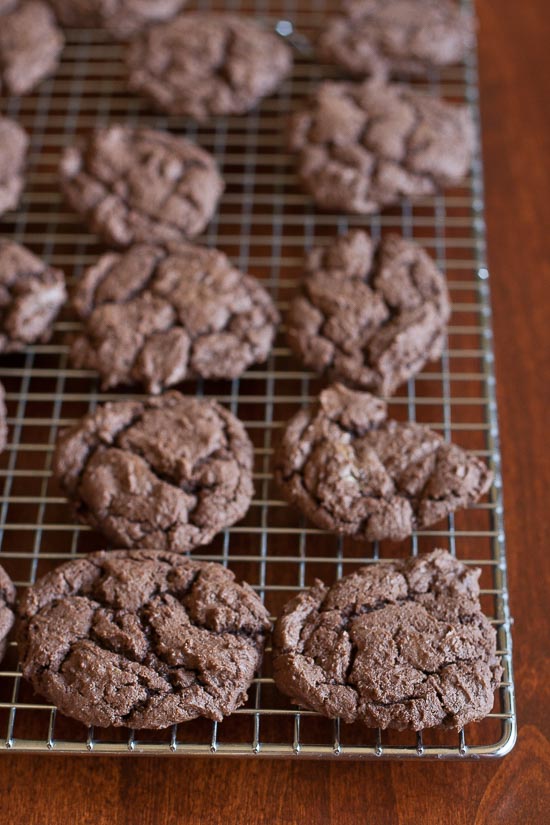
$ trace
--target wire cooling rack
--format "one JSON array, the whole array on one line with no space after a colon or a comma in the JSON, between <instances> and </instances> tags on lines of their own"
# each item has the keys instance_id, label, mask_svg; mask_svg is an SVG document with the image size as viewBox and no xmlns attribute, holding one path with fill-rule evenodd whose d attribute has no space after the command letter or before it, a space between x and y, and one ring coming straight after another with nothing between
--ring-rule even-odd
<instances>
[{"instance_id":1,"label":"wire cooling rack","mask_svg":"<svg viewBox=\"0 0 550 825\"><path fill-rule=\"evenodd\" d=\"M358 566L444 546L466 563L481 566L482 605L496 628L505 671L491 716L459 733L432 730L419 734L377 731L327 720L293 706L273 687L269 649L246 706L220 724L200 720L158 732L89 729L64 717L34 694L18 673L15 644L11 645L0 672L0 749L14 751L220 755L334 758L460 758L504 755L514 746L516 730L500 462L485 233L481 158L477 153L471 175L460 188L364 219L317 213L297 185L292 158L285 153L283 133L286 113L322 78L340 75L297 49L295 73L276 95L246 116L218 119L200 128L184 119L154 115L146 103L126 91L121 48L97 31L70 31L59 71L30 96L2 101L2 110L22 123L32 137L27 182L20 209L3 217L2 234L24 243L74 279L102 252L96 238L89 234L60 198L55 170L62 148L94 126L117 121L146 124L187 134L215 154L228 184L220 209L203 240L226 251L240 268L264 279L283 312L299 278L304 250L354 226L365 226L375 237L392 230L422 242L446 274L454 307L444 354L390 401L393 416L425 423L487 459L496 474L489 500L413 536L409 543L371 545L342 540L312 528L282 502L269 470L273 444L285 421L318 393L322 383L293 359L281 334L268 362L233 381L188 383L182 389L219 399L243 420L255 445L255 499L247 517L194 556L227 564L256 588L274 616L293 594L319 577L330 583ZM94 374L68 366L66 336L79 327L67 312L58 320L52 342L0 360L0 378L7 389L9 445L0 459L0 560L20 587L79 553L102 548L105 540L88 529L75 525L65 501L50 477L52 451L58 432L100 402L122 395L100 392ZM309 37L338 4L329 0L198 3L191 6L250 12L274 25L290 20L298 33ZM473 54L465 64L433 75L419 87L455 102L468 102L479 124L476 59Z\"/></svg>"}]
</instances>

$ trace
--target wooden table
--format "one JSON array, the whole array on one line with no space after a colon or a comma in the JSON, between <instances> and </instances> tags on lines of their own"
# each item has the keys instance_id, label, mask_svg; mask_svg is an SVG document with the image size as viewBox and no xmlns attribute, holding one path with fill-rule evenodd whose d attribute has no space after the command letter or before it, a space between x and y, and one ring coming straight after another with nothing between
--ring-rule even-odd
<instances>
[{"instance_id":1,"label":"wooden table","mask_svg":"<svg viewBox=\"0 0 550 825\"><path fill-rule=\"evenodd\" d=\"M550 174L550 11L547 0L477 0L480 22L481 95L484 133L489 251L495 324L499 408L502 437L509 562L519 717L519 740L514 752L502 761L458 764L410 763L327 763L133 758L84 758L7 755L2 758L0 785L5 822L44 825L48 823L133 823L163 825L170 823L316 823L442 823L489 823L538 825L550 821L549 666L548 649L549 509L550 465L546 429L549 398Z\"/></svg>"}]
</instances>

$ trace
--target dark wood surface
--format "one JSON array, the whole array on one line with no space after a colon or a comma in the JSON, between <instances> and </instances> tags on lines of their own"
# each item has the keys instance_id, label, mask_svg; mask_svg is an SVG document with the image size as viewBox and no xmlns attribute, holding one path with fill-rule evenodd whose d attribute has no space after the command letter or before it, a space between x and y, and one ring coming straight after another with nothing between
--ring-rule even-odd
<instances>
[{"instance_id":1,"label":"dark wood surface","mask_svg":"<svg viewBox=\"0 0 550 825\"><path fill-rule=\"evenodd\" d=\"M550 818L549 669L548 601L550 521L550 464L546 433L549 404L550 228L550 8L547 0L478 0L489 254L496 343L498 390L502 438L510 579L520 731L517 747L506 759L494 762L454 764L325 763L131 758L49 757L6 755L0 761L1 821L29 825L52 823L138 823L160 825L175 823L339 823L461 823L543 824Z\"/></svg>"}]
</instances>

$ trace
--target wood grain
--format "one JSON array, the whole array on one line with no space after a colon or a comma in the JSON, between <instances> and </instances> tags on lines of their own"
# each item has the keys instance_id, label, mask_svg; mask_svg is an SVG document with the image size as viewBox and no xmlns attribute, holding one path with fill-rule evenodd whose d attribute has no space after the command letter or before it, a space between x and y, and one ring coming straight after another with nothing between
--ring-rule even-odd
<instances>
[{"instance_id":1,"label":"wood grain","mask_svg":"<svg viewBox=\"0 0 550 825\"><path fill-rule=\"evenodd\" d=\"M547 597L548 570L550 465L546 434L549 393L550 187L550 107L547 100L550 71L550 12L547 1L478 0L489 254L493 300L510 571L520 729L518 748L505 761L458 764L411 763L387 764L173 760L6 756L2 759L0 787L6 822L42 825L49 823L170 825L174 823L281 823L406 823L413 822L487 825L491 823L543 823L550 809L549 776L550 757L548 708L549 688Z\"/></svg>"}]
</instances>

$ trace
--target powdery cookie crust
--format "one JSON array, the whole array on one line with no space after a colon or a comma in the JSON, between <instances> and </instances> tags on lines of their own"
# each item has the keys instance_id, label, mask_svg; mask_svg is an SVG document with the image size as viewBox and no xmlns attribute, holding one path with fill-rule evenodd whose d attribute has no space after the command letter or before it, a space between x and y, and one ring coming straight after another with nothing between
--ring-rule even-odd
<instances>
[{"instance_id":1,"label":"powdery cookie crust","mask_svg":"<svg viewBox=\"0 0 550 825\"><path fill-rule=\"evenodd\" d=\"M496 651L496 632L482 612L479 600L479 569L466 566L441 549L406 561L365 566L328 588L318 580L314 587L289 601L275 627L273 646L274 677L278 688L297 703L331 718L340 717L347 722L361 722L372 727L420 730L438 725L460 729L469 722L481 720L491 711L502 671Z\"/></svg>"},{"instance_id":2,"label":"powdery cookie crust","mask_svg":"<svg viewBox=\"0 0 550 825\"><path fill-rule=\"evenodd\" d=\"M450 307L445 279L426 252L414 242L392 235L375 244L366 232L356 230L334 240L329 246L315 248L306 259L306 275L297 294L291 302L287 320L287 337L292 348L308 367L362 389L389 395L402 383L419 372L426 363L441 356Z\"/></svg>"},{"instance_id":3,"label":"powdery cookie crust","mask_svg":"<svg viewBox=\"0 0 550 825\"><path fill-rule=\"evenodd\" d=\"M7 637L14 623L15 618L14 614L16 597L16 591L12 581L2 566L0 566L0 663L5 655L7 644ZM0 384L0 403L3 407L3 391ZM0 418L0 427L1 425L1 416ZM4 449L2 444L1 449Z\"/></svg>"},{"instance_id":4,"label":"powdery cookie crust","mask_svg":"<svg viewBox=\"0 0 550 825\"><path fill-rule=\"evenodd\" d=\"M456 510L473 504L490 489L493 476L483 461L420 424L398 422L387 418L387 406L383 401L367 393L355 392L337 383L320 393L318 402L311 408L300 411L288 424L275 457L275 476L286 499L297 506L310 520L323 529L372 541L388 539L402 540L413 532L438 522Z\"/></svg>"},{"instance_id":5,"label":"powdery cookie crust","mask_svg":"<svg viewBox=\"0 0 550 825\"><path fill-rule=\"evenodd\" d=\"M64 274L59 270L49 266L23 246L8 240L0 240L0 352L11 352L22 351L31 343L49 341L53 331L53 323L67 297Z\"/></svg>"},{"instance_id":6,"label":"powdery cookie crust","mask_svg":"<svg viewBox=\"0 0 550 825\"><path fill-rule=\"evenodd\" d=\"M40 0L0 0L0 94L22 95L31 92L37 84L54 72L57 67L64 42L63 36L47 3Z\"/></svg>"},{"instance_id":7,"label":"powdery cookie crust","mask_svg":"<svg viewBox=\"0 0 550 825\"><path fill-rule=\"evenodd\" d=\"M21 126L11 119L0 116L0 215L7 211L17 207L24 185L24 173L29 140L27 134Z\"/></svg>"},{"instance_id":8,"label":"powdery cookie crust","mask_svg":"<svg viewBox=\"0 0 550 825\"><path fill-rule=\"evenodd\" d=\"M53 461L54 475L64 493L73 505L77 517L103 533L115 546L151 548L182 552L207 543L219 532L242 518L247 512L253 492L252 475L253 447L241 422L221 405L205 399L184 396L174 391L143 401L123 401L104 404L62 433L57 443Z\"/></svg>"},{"instance_id":9,"label":"powdery cookie crust","mask_svg":"<svg viewBox=\"0 0 550 825\"><path fill-rule=\"evenodd\" d=\"M199 234L211 220L223 191L224 184L214 159L209 153L187 140L163 131L119 125L114 125L93 131L83 144L67 148L63 154L60 169L62 189L69 203L83 217L87 224L109 244L120 247L126 247L136 242L157 243L176 241Z\"/></svg>"},{"instance_id":10,"label":"powdery cookie crust","mask_svg":"<svg viewBox=\"0 0 550 825\"><path fill-rule=\"evenodd\" d=\"M342 66L354 74L364 76L385 76L395 72L416 75L461 61L476 42L474 17L452 0L351 0L343 4L343 14L332 17L322 31L318 41L319 54L325 60Z\"/></svg>"},{"instance_id":11,"label":"powdery cookie crust","mask_svg":"<svg viewBox=\"0 0 550 825\"><path fill-rule=\"evenodd\" d=\"M30 680L35 689L63 713L90 725L157 729L201 716L219 721L246 701L247 691L262 658L265 632L271 627L266 609L249 585L235 583L233 573L217 564L195 562L170 553L139 550L102 552L64 564L42 578L24 596L19 610L18 639L23 676Z\"/></svg>"},{"instance_id":12,"label":"powdery cookie crust","mask_svg":"<svg viewBox=\"0 0 550 825\"><path fill-rule=\"evenodd\" d=\"M143 383L149 392L156 393L189 377L232 378L240 376L250 364L265 361L271 349L279 316L271 297L256 279L237 270L222 252L186 243L165 246L135 245L123 254L108 253L84 273L73 294L73 305L84 322L84 333L74 340L70 356L74 365L99 371L104 389L122 383Z\"/></svg>"},{"instance_id":13,"label":"powdery cookie crust","mask_svg":"<svg viewBox=\"0 0 550 825\"><path fill-rule=\"evenodd\" d=\"M304 106L291 117L289 139L290 149L298 154L298 171L301 182L320 208L369 215L404 198L433 195L444 187L458 184L469 171L474 147L475 133L472 117L467 107L453 105L398 84L386 84L377 80L361 83L322 82Z\"/></svg>"},{"instance_id":14,"label":"powdery cookie crust","mask_svg":"<svg viewBox=\"0 0 550 825\"><path fill-rule=\"evenodd\" d=\"M197 12L183 14L168 23L150 28L129 45L127 55L130 88L145 94L159 109L177 115L188 115L200 121L216 115L239 114L249 111L264 97L273 93L292 70L292 54L289 47L276 35L256 23L253 18L231 14Z\"/></svg>"},{"instance_id":15,"label":"powdery cookie crust","mask_svg":"<svg viewBox=\"0 0 550 825\"><path fill-rule=\"evenodd\" d=\"M137 33L147 26L157 22L168 20L180 11L185 4L186 0L48 0L60 23L68 27L94 27L105 28L111 35L117 39L125 40Z\"/></svg>"}]
</instances>

